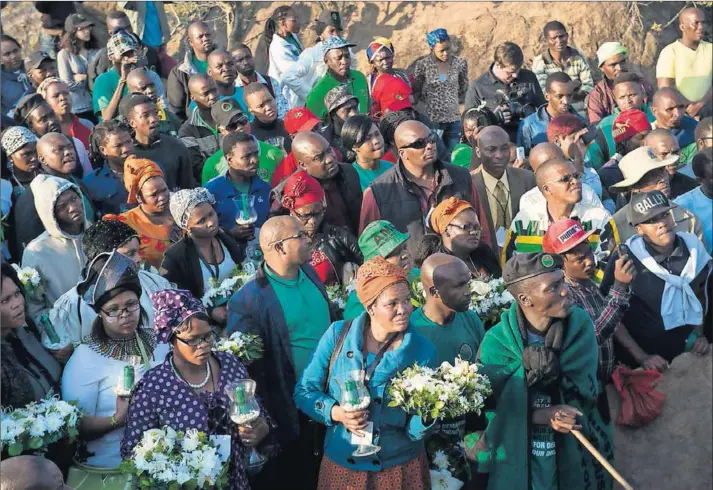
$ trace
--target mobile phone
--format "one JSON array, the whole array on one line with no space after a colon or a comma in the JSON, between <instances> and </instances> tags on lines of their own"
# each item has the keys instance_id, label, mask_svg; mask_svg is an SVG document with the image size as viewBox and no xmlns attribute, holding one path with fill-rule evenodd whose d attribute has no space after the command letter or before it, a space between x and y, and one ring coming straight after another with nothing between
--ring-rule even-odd
<instances>
[{"instance_id":1,"label":"mobile phone","mask_svg":"<svg viewBox=\"0 0 713 490\"><path fill-rule=\"evenodd\" d=\"M584 145L589 145L589 144L596 139L598 129L593 127L588 127L587 132L580 136L580 139Z\"/></svg>"},{"instance_id":2,"label":"mobile phone","mask_svg":"<svg viewBox=\"0 0 713 490\"><path fill-rule=\"evenodd\" d=\"M525 151L524 147L520 146L516 148L516 160L520 160L524 161L525 159Z\"/></svg>"},{"instance_id":3,"label":"mobile phone","mask_svg":"<svg viewBox=\"0 0 713 490\"><path fill-rule=\"evenodd\" d=\"M628 246L625 244L620 244L618 248L619 257L628 256L630 255L630 251Z\"/></svg>"}]
</instances>

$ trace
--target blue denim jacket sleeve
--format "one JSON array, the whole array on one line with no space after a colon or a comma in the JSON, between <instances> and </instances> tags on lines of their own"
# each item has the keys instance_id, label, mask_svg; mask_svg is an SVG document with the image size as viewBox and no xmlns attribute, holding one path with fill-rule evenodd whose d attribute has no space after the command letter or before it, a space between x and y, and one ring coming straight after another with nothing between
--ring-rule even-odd
<instances>
[{"instance_id":1,"label":"blue denim jacket sleeve","mask_svg":"<svg viewBox=\"0 0 713 490\"><path fill-rule=\"evenodd\" d=\"M339 321L332 324L322 337L295 387L294 398L296 407L311 418L328 426L333 425L331 410L337 402L332 396L325 392L325 388L330 360L335 347L338 334L344 326L344 321Z\"/></svg>"}]
</instances>

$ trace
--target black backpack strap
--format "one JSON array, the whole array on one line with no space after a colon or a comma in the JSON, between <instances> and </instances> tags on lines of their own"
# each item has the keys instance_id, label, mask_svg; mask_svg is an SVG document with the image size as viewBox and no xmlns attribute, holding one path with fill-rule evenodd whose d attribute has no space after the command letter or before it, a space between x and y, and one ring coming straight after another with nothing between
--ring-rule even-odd
<instances>
[{"instance_id":1,"label":"black backpack strap","mask_svg":"<svg viewBox=\"0 0 713 490\"><path fill-rule=\"evenodd\" d=\"M340 332L329 362L327 373L325 388L328 389L331 378L331 374L333 366L338 356L341 351L347 335L350 329L354 319L350 319L345 321L342 329Z\"/></svg>"}]
</instances>

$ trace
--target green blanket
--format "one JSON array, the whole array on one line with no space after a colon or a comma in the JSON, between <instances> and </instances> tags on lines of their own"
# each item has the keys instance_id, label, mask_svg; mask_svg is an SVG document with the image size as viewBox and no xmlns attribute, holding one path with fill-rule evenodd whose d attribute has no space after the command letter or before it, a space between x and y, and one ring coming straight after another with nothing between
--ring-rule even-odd
<instances>
[{"instance_id":1,"label":"green blanket","mask_svg":"<svg viewBox=\"0 0 713 490\"><path fill-rule=\"evenodd\" d=\"M525 345L517 324L516 303L501 316L501 321L487 332L481 345L480 358L491 381L494 392L495 409L487 414L488 422L486 433L488 451L478 455L481 470L490 473L488 490L529 490L530 442L531 417L522 356ZM599 389L596 373L598 358L598 350L592 320L586 312L575 307L566 322L560 358L561 379L557 390L559 399L553 398L552 404L567 404L580 410L584 415L578 418L584 436L609 460L614 460L611 427L603 422L596 406ZM610 490L612 485L611 478L606 471L572 435L556 433L555 439L559 490Z\"/></svg>"}]
</instances>

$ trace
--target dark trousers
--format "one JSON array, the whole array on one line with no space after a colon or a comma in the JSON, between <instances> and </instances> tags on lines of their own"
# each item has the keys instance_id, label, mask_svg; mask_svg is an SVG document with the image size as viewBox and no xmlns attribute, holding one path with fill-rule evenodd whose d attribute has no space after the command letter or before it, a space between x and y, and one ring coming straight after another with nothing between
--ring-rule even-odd
<instances>
[{"instance_id":1,"label":"dark trousers","mask_svg":"<svg viewBox=\"0 0 713 490\"><path fill-rule=\"evenodd\" d=\"M285 446L277 456L270 459L259 473L250 477L251 490L312 490L316 488L321 458L321 453L315 456L315 447L321 447L317 434L317 425L301 413L299 413L300 434L298 438Z\"/></svg>"}]
</instances>

